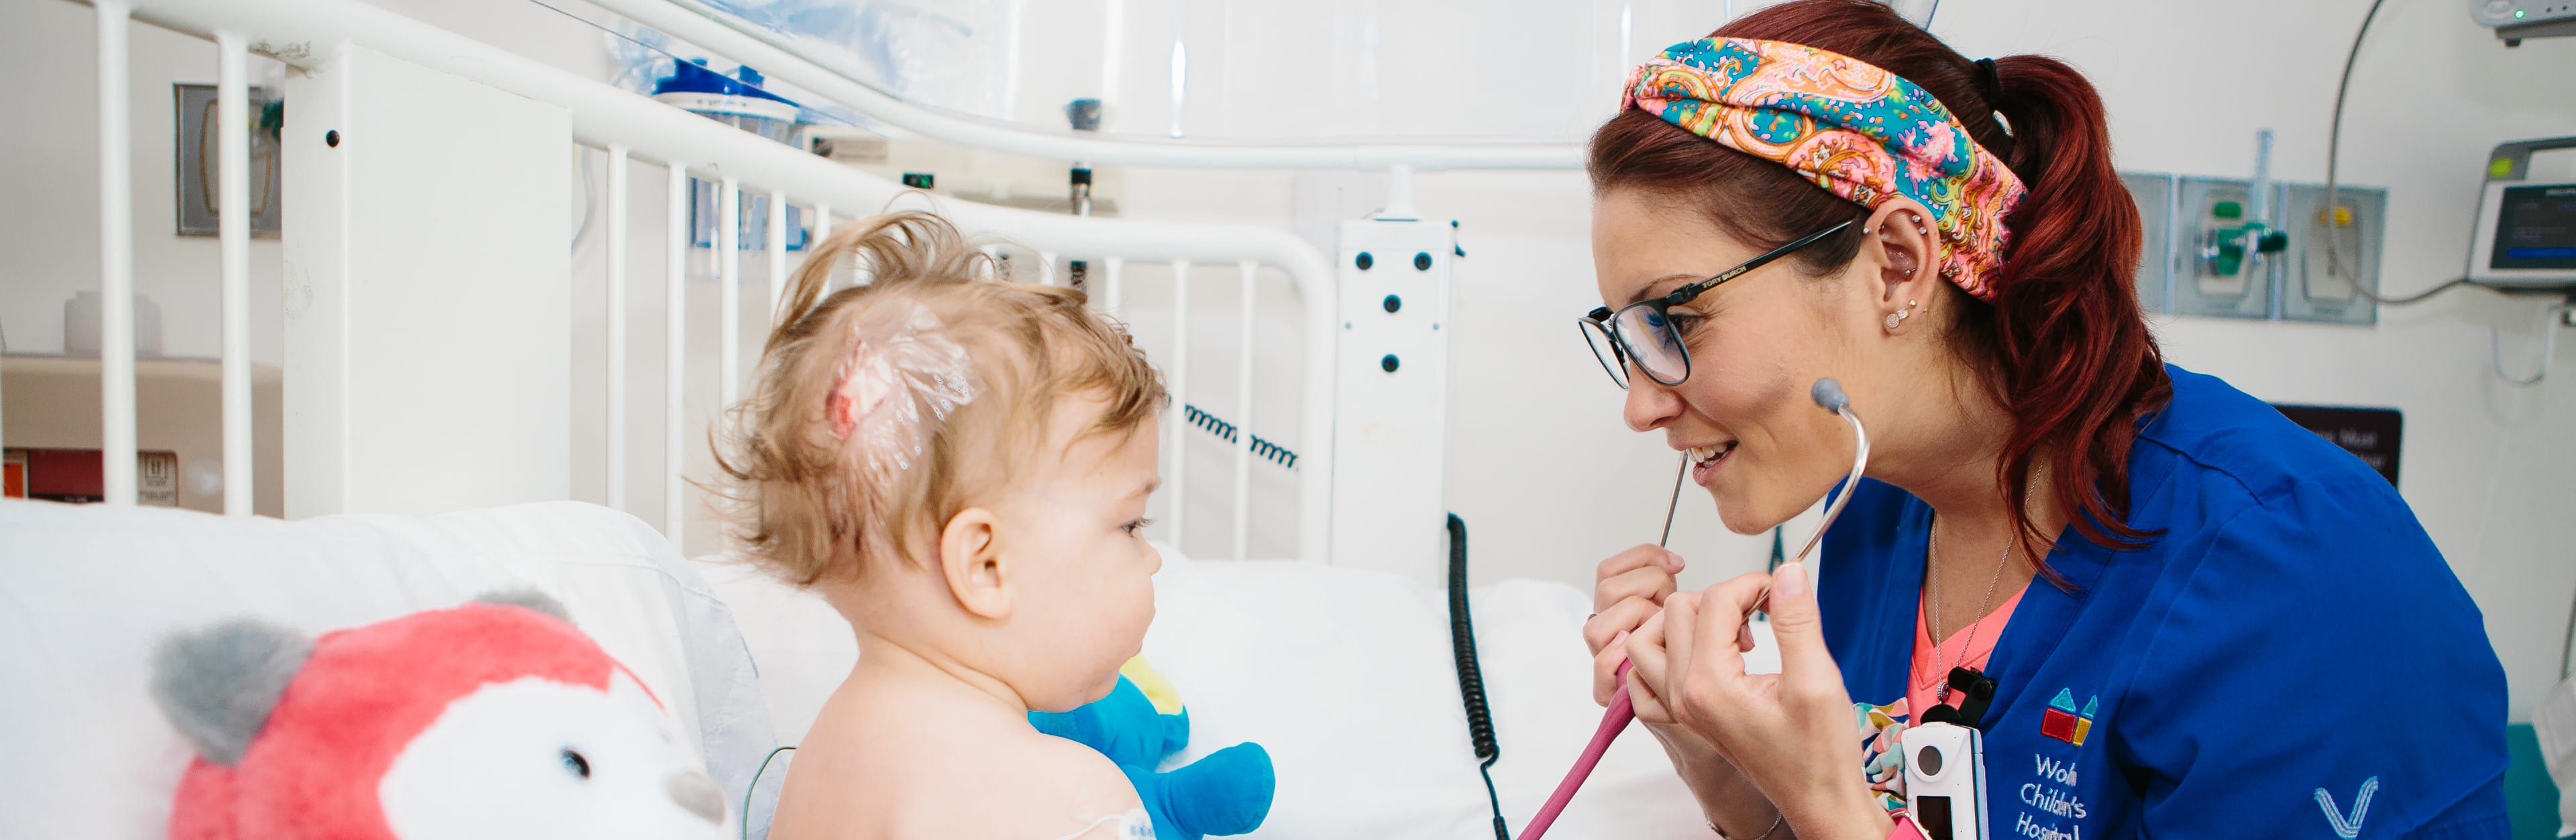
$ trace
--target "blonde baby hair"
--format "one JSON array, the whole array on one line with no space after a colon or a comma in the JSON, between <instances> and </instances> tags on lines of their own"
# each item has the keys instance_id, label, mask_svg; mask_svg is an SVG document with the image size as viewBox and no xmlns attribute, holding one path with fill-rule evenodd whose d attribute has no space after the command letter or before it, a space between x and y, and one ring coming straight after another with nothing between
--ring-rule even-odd
<instances>
[{"instance_id":1,"label":"blonde baby hair","mask_svg":"<svg viewBox=\"0 0 2576 840\"><path fill-rule=\"evenodd\" d=\"M1006 478L1010 465L1061 453L1040 453L1053 407L1068 397L1101 400L1106 406L1080 434L1130 434L1156 418L1167 397L1161 379L1121 325L1088 308L1078 289L988 280L997 264L939 215L913 210L889 213L842 228L812 250L789 281L751 393L729 412L729 428L715 443L723 483L715 489L730 530L752 562L801 587L838 575L854 580L875 563L900 562L934 546L944 524ZM831 291L834 268L847 259L861 284Z\"/></svg>"}]
</instances>

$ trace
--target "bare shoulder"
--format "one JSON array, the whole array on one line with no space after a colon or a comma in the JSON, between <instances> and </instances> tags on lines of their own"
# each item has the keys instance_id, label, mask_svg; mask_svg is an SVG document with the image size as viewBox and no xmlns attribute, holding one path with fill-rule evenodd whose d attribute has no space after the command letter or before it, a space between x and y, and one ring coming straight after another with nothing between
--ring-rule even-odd
<instances>
[{"instance_id":1,"label":"bare shoulder","mask_svg":"<svg viewBox=\"0 0 2576 840\"><path fill-rule=\"evenodd\" d=\"M1122 770L1101 754L1083 745L1031 731L1013 739L1012 750L1019 758L1008 771L1013 777L1003 784L1026 791L1026 807L1010 818L1015 833L1046 840L1063 837L1120 838L1121 821L1133 813L1141 815L1142 801Z\"/></svg>"},{"instance_id":2,"label":"bare shoulder","mask_svg":"<svg viewBox=\"0 0 2576 840\"><path fill-rule=\"evenodd\" d=\"M992 837L1007 840L1120 840L1141 835L1127 827L1145 825L1140 799L1122 771L1104 756L1079 744L1030 731L1000 732L979 728L927 728L859 727L827 734L819 724L792 770L778 809L776 837L786 840L825 838Z\"/></svg>"}]
</instances>

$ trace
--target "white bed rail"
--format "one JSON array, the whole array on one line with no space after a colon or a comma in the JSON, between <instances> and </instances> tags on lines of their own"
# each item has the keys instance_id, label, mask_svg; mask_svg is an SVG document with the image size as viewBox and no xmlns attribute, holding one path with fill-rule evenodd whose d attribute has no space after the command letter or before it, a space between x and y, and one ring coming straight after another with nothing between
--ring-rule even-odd
<instances>
[{"instance_id":1,"label":"white bed rail","mask_svg":"<svg viewBox=\"0 0 2576 840\"><path fill-rule=\"evenodd\" d=\"M775 34L692 0L591 0L597 5L670 35L744 63L893 126L951 143L1043 158L1141 166L1282 169L1533 170L1569 170L1583 167L1581 147L1563 144L1355 144L1343 143L1269 144L1103 137L1096 134L1040 131L916 105L802 57Z\"/></svg>"},{"instance_id":2,"label":"white bed rail","mask_svg":"<svg viewBox=\"0 0 2576 840\"><path fill-rule=\"evenodd\" d=\"M783 276L788 259L783 216L790 201L810 208L818 241L830 226L832 207L865 212L886 206L904 191L899 185L355 0L93 0L99 24L101 94L104 450L110 503L134 502L134 376L132 368L130 142L125 34L130 18L215 40L219 50L221 244L224 257L224 440L227 512L248 513L249 479L246 149L244 61L253 52L309 69L329 59L336 44L346 43L568 111L575 143L607 153L608 390L609 502L624 504L627 240L628 160L665 166L669 182L663 477L667 535L678 541L690 502L683 474L693 426L682 417L690 250L690 178L714 182L730 197L741 189L771 198L766 254L773 278ZM1067 216L964 203L946 203L937 209L971 233L997 234L1047 255L1043 276L1053 277L1055 259L1096 259L1104 266L1102 305L1114 314L1121 307L1121 269L1127 261L1167 261L1175 265L1175 296L1185 300L1190 263L1238 265L1245 295L1238 325L1242 335L1232 544L1238 557L1247 553L1253 415L1249 401L1254 309L1250 292L1260 266L1288 275L1303 306L1297 557L1328 560L1333 459L1335 280L1324 255L1288 231L1241 225L1163 223ZM720 200L722 308L735 308L741 251L735 249L734 201ZM1170 437L1184 434L1186 343L1175 355ZM742 362L730 339L719 348L722 400L731 403ZM1183 521L1181 459L1166 459L1170 522ZM1186 336L1186 309L1175 314ZM728 340L737 321L723 320Z\"/></svg>"}]
</instances>

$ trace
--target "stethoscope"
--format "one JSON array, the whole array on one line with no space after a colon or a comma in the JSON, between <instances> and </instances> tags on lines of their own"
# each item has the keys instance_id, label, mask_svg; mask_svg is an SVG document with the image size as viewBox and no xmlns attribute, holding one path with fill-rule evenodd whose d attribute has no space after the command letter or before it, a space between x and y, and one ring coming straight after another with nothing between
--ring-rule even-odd
<instances>
[{"instance_id":1,"label":"stethoscope","mask_svg":"<svg viewBox=\"0 0 2576 840\"><path fill-rule=\"evenodd\" d=\"M1629 726L1635 715L1624 677L1633 665L1623 662L1617 672L1621 683L1593 737L1556 789L1531 819L1517 840L1538 840L1561 813L1615 739ZM1807 559L1846 506L1866 469L1870 449L1867 431L1850 407L1850 400L1836 380L1826 377L1815 381L1809 394L1816 405L1846 420L1852 428L1855 444L1855 459L1840 493L1828 504L1819 527L1793 558L1793 562ZM1677 475L1675 491L1659 546L1669 539L1673 510L1677 509L1680 479ZM1689 461L1685 453L1683 467L1686 473Z\"/></svg>"}]
</instances>

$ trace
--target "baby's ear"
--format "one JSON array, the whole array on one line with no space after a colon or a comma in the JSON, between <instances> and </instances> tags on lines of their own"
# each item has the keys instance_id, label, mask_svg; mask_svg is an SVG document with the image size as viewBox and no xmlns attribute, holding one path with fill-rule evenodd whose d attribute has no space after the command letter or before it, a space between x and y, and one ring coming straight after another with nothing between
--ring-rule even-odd
<instances>
[{"instance_id":1,"label":"baby's ear","mask_svg":"<svg viewBox=\"0 0 2576 840\"><path fill-rule=\"evenodd\" d=\"M967 612L981 618L1001 621L1009 617L1012 605L1009 587L1014 572L1005 561L997 540L998 516L987 508L973 507L960 512L950 520L942 530L939 546L940 569L952 595Z\"/></svg>"}]
</instances>

